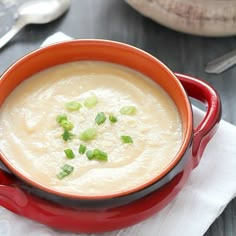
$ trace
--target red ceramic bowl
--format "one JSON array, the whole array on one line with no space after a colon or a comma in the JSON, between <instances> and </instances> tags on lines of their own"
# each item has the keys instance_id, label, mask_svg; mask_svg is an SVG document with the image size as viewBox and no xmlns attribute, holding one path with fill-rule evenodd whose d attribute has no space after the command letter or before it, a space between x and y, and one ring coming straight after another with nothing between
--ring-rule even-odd
<instances>
[{"instance_id":1,"label":"red ceramic bowl","mask_svg":"<svg viewBox=\"0 0 236 236\"><path fill-rule=\"evenodd\" d=\"M184 183L193 168L197 166L206 145L215 132L221 116L221 106L219 97L213 88L200 80L171 72L164 64L149 54L134 47L121 43L103 40L75 40L49 46L32 52L16 62L1 76L0 85L0 105L4 102L5 98L23 81L32 75L40 71L59 64L81 60L92 60L105 61L120 64L138 71L147 76L162 87L172 98L180 112L183 129L183 140L181 148L171 163L157 176L144 184L132 189L118 193L99 196L82 196L64 193L54 190L34 181L29 177L20 172L0 150L0 160L12 175L0 170L0 204L17 213L54 227L72 231L97 232L110 230L126 226L140 221L166 205L177 193ZM197 128L193 130L193 116L189 96L207 104L206 116ZM48 215L54 215L53 221ZM42 214L37 214L38 210Z\"/></svg>"}]
</instances>

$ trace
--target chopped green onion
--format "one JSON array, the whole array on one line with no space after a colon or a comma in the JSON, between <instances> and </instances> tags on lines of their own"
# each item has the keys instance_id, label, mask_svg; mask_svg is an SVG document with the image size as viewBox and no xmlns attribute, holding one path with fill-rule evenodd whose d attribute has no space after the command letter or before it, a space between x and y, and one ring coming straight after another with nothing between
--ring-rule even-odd
<instances>
[{"instance_id":1,"label":"chopped green onion","mask_svg":"<svg viewBox=\"0 0 236 236\"><path fill-rule=\"evenodd\" d=\"M80 140L85 141L89 141L95 138L96 138L97 133L95 128L89 128L87 129L81 133L80 132L79 138Z\"/></svg>"},{"instance_id":2,"label":"chopped green onion","mask_svg":"<svg viewBox=\"0 0 236 236\"><path fill-rule=\"evenodd\" d=\"M68 164L66 164L62 167L60 168L65 172L69 174L74 170L74 167Z\"/></svg>"},{"instance_id":3,"label":"chopped green onion","mask_svg":"<svg viewBox=\"0 0 236 236\"><path fill-rule=\"evenodd\" d=\"M64 120L67 120L67 116L64 114L60 114L62 115L58 115L56 119L57 123L61 124L60 123Z\"/></svg>"},{"instance_id":4,"label":"chopped green onion","mask_svg":"<svg viewBox=\"0 0 236 236\"><path fill-rule=\"evenodd\" d=\"M62 135L63 140L66 141L71 140L75 135L70 132L66 130L65 130Z\"/></svg>"},{"instance_id":5,"label":"chopped green onion","mask_svg":"<svg viewBox=\"0 0 236 236\"><path fill-rule=\"evenodd\" d=\"M62 179L72 173L74 169L74 167L70 165L66 164L62 167L61 166L62 171L58 174L57 175L58 178L61 179Z\"/></svg>"},{"instance_id":6,"label":"chopped green onion","mask_svg":"<svg viewBox=\"0 0 236 236\"><path fill-rule=\"evenodd\" d=\"M62 127L66 130L68 131L73 129L74 126L73 123L67 120L62 120L60 123L61 127Z\"/></svg>"},{"instance_id":7,"label":"chopped green onion","mask_svg":"<svg viewBox=\"0 0 236 236\"><path fill-rule=\"evenodd\" d=\"M133 143L133 141L131 137L129 136L121 136L121 139L123 143Z\"/></svg>"},{"instance_id":8,"label":"chopped green onion","mask_svg":"<svg viewBox=\"0 0 236 236\"><path fill-rule=\"evenodd\" d=\"M107 161L107 153L104 152L99 149L96 149L92 150L88 150L86 153L86 155L89 160L93 160L94 159L100 161Z\"/></svg>"},{"instance_id":9,"label":"chopped green onion","mask_svg":"<svg viewBox=\"0 0 236 236\"><path fill-rule=\"evenodd\" d=\"M87 148L85 145L81 144L80 144L78 152L81 154L84 154Z\"/></svg>"},{"instance_id":10,"label":"chopped green onion","mask_svg":"<svg viewBox=\"0 0 236 236\"><path fill-rule=\"evenodd\" d=\"M82 106L80 103L75 101L71 101L71 102L66 103L66 106L67 110L71 111L75 111L79 110Z\"/></svg>"},{"instance_id":11,"label":"chopped green onion","mask_svg":"<svg viewBox=\"0 0 236 236\"><path fill-rule=\"evenodd\" d=\"M94 159L101 161L107 161L107 153L102 151L98 149L94 149L93 151L94 155Z\"/></svg>"},{"instance_id":12,"label":"chopped green onion","mask_svg":"<svg viewBox=\"0 0 236 236\"><path fill-rule=\"evenodd\" d=\"M57 177L60 179L64 179L63 178L69 175L65 172L63 171L61 171L58 175L57 173Z\"/></svg>"},{"instance_id":13,"label":"chopped green onion","mask_svg":"<svg viewBox=\"0 0 236 236\"><path fill-rule=\"evenodd\" d=\"M75 155L71 149L65 149L64 152L67 158L69 159L73 159L75 156Z\"/></svg>"},{"instance_id":14,"label":"chopped green onion","mask_svg":"<svg viewBox=\"0 0 236 236\"><path fill-rule=\"evenodd\" d=\"M95 120L95 122L99 125L105 122L106 118L105 113L103 112L99 112L96 117Z\"/></svg>"},{"instance_id":15,"label":"chopped green onion","mask_svg":"<svg viewBox=\"0 0 236 236\"><path fill-rule=\"evenodd\" d=\"M135 106L125 106L120 109L120 113L124 115L134 115L135 114L137 110Z\"/></svg>"},{"instance_id":16,"label":"chopped green onion","mask_svg":"<svg viewBox=\"0 0 236 236\"><path fill-rule=\"evenodd\" d=\"M109 115L109 118L110 122L114 123L118 121L117 117L113 116L114 115Z\"/></svg>"},{"instance_id":17,"label":"chopped green onion","mask_svg":"<svg viewBox=\"0 0 236 236\"><path fill-rule=\"evenodd\" d=\"M88 108L91 108L95 106L96 105L98 101L97 102L97 98L94 94L94 96L91 96L86 99L85 98L84 105L85 106Z\"/></svg>"},{"instance_id":18,"label":"chopped green onion","mask_svg":"<svg viewBox=\"0 0 236 236\"><path fill-rule=\"evenodd\" d=\"M86 153L87 158L90 160L94 159L94 152L92 150L88 150Z\"/></svg>"}]
</instances>

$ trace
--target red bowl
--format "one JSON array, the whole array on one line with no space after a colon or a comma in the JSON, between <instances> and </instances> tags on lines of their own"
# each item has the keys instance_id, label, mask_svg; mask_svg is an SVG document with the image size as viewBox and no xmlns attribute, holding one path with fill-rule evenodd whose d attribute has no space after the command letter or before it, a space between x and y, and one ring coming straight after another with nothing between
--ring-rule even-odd
<instances>
[{"instance_id":1,"label":"red bowl","mask_svg":"<svg viewBox=\"0 0 236 236\"><path fill-rule=\"evenodd\" d=\"M193 168L197 166L206 145L216 131L217 125L221 117L221 105L219 97L213 88L204 82L187 76L173 73L161 62L146 52L131 46L117 42L102 40L75 40L61 43L42 48L27 55L15 63L1 76L0 85L0 106L8 96L23 80L40 71L56 65L79 60L94 60L111 62L131 68L147 76L162 87L173 99L180 113L183 129L183 141L179 151L171 163L159 174L151 180L140 186L118 193L99 196L83 196L61 192L50 188L34 181L19 171L0 150L0 160L12 175L0 170L0 204L17 213L51 226L71 231L97 232L110 230L126 226L140 221L166 205L176 194L182 186ZM207 111L203 120L197 128L193 130L193 116L189 96L207 104ZM52 218L47 216L52 214L56 217ZM66 217L71 218L68 222ZM38 215L37 211L43 213Z\"/></svg>"}]
</instances>

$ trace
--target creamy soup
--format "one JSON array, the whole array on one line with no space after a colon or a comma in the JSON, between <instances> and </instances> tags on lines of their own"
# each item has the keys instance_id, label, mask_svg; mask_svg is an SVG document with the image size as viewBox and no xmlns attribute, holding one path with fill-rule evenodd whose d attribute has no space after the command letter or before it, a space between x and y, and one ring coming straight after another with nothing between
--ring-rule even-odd
<instances>
[{"instance_id":1,"label":"creamy soup","mask_svg":"<svg viewBox=\"0 0 236 236\"><path fill-rule=\"evenodd\" d=\"M39 73L26 80L15 89L5 101L0 112L0 148L12 164L26 176L43 185L61 192L83 195L100 195L116 193L133 188L150 180L164 169L173 159L181 146L182 138L182 128L180 116L174 103L166 92L143 75L127 68L110 63L90 61L83 61L59 65ZM65 169L65 165L69 166L69 170Z\"/></svg>"}]
</instances>

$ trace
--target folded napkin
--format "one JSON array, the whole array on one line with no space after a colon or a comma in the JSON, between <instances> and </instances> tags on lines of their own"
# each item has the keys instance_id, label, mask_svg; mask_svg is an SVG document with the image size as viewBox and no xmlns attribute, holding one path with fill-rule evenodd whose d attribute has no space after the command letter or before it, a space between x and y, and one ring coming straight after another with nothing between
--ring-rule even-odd
<instances>
[{"instance_id":1,"label":"folded napkin","mask_svg":"<svg viewBox=\"0 0 236 236\"><path fill-rule=\"evenodd\" d=\"M236 194L236 173L235 169L236 165L236 151L235 147L236 133L236 127L222 120L217 132L208 145L204 153L201 161L198 167L194 169L186 184L174 200L165 208L148 219L138 224L121 230L108 233L99 234L105 236L116 236L120 235L131 236L174 236L178 235L187 236L202 236L208 228L221 213L227 205ZM27 234L29 236L54 236L59 235L68 236L77 235L84 236L87 234L72 234L54 230L38 223L14 214L0 206L0 235L11 236ZM43 46L55 42L72 39L60 32L48 38L43 44ZM199 123L204 115L204 112L193 106L195 125Z\"/></svg>"}]
</instances>

